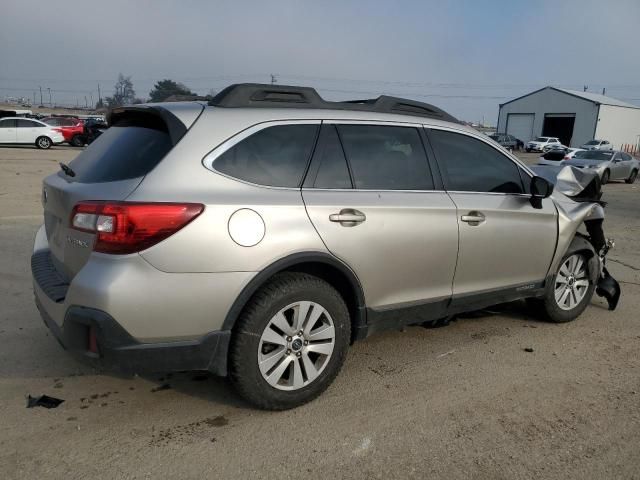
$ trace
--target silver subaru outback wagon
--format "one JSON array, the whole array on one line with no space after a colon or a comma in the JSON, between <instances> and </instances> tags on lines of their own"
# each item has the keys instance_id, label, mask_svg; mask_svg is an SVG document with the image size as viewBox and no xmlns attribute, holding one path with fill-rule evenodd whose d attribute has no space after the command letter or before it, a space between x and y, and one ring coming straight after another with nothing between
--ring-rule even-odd
<instances>
[{"instance_id":1,"label":"silver subaru outback wagon","mask_svg":"<svg viewBox=\"0 0 640 480\"><path fill-rule=\"evenodd\" d=\"M553 184L536 175L493 142L432 105L392 97L350 102L325 102L312 88L248 84L230 86L209 102L136 105L112 110L109 129L71 163L43 181L44 224L36 234L32 263L36 303L47 326L68 351L98 366L132 372L203 370L229 376L239 393L261 409L286 409L308 402L325 390L338 374L350 344L377 331L412 324L432 324L455 314L526 297L552 322L575 320L591 300L601 268L597 245L575 231L593 211L594 203L579 203L553 190Z\"/></svg>"}]
</instances>

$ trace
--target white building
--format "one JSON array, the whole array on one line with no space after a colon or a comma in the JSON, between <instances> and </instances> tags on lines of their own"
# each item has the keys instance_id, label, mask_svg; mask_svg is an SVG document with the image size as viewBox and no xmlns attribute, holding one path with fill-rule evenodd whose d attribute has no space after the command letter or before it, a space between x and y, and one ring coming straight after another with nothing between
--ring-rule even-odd
<instances>
[{"instance_id":1,"label":"white building","mask_svg":"<svg viewBox=\"0 0 640 480\"><path fill-rule=\"evenodd\" d=\"M501 133L506 132L526 142L538 136L549 136L558 137L563 144L576 147L581 145L592 139L602 139L610 141L616 150L626 144L640 148L640 107L600 94L562 89L549 86L512 100L500 105L497 130Z\"/></svg>"}]
</instances>

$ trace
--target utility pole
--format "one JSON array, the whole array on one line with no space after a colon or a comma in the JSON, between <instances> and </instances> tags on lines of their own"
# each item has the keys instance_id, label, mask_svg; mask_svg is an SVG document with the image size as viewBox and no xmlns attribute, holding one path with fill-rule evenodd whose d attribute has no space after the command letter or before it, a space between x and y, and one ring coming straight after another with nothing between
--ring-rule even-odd
<instances>
[{"instance_id":1,"label":"utility pole","mask_svg":"<svg viewBox=\"0 0 640 480\"><path fill-rule=\"evenodd\" d=\"M33 105L37 104L36 103L36 93L34 90L33 95Z\"/></svg>"},{"instance_id":2,"label":"utility pole","mask_svg":"<svg viewBox=\"0 0 640 480\"><path fill-rule=\"evenodd\" d=\"M604 96L606 92L606 88L603 87L602 91L602 95Z\"/></svg>"},{"instance_id":3,"label":"utility pole","mask_svg":"<svg viewBox=\"0 0 640 480\"><path fill-rule=\"evenodd\" d=\"M42 88L43 87L39 86L40 92L40 103L41 107L43 105Z\"/></svg>"},{"instance_id":4,"label":"utility pole","mask_svg":"<svg viewBox=\"0 0 640 480\"><path fill-rule=\"evenodd\" d=\"M48 86L47 88L49 95L49 100L50 100L49 102L51 108L52 106L52 101L51 90Z\"/></svg>"},{"instance_id":5,"label":"utility pole","mask_svg":"<svg viewBox=\"0 0 640 480\"><path fill-rule=\"evenodd\" d=\"M276 75L272 74L270 74L271 78L271 83L272 85L278 82L277 81Z\"/></svg>"}]
</instances>

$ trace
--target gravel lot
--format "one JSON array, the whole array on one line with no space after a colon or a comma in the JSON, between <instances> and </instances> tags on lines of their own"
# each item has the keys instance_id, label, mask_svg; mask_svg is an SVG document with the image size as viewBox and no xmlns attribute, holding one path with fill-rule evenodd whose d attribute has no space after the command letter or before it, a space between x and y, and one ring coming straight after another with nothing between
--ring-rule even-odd
<instances>
[{"instance_id":1,"label":"gravel lot","mask_svg":"<svg viewBox=\"0 0 640 480\"><path fill-rule=\"evenodd\" d=\"M446 328L427 330L420 327L379 334L353 346L340 376L325 394L310 404L289 412L271 413L252 410L230 390L225 380L185 374L162 378L118 378L93 371L69 358L43 325L32 299L29 261L34 233L41 222L40 179L57 170L57 161L70 161L79 150L59 146L49 151L0 147L0 411L0 478L76 479L95 478L480 478L492 479L567 478L640 478L640 185L607 184L604 199L609 202L605 231L618 242L611 255L610 270L621 282L624 291L619 309L612 314L598 297L577 321L562 325L545 324L530 316L523 304L513 304L466 316ZM58 409L25 409L25 396L46 394L66 400ZM530 162L536 155L523 155Z\"/></svg>"}]
</instances>

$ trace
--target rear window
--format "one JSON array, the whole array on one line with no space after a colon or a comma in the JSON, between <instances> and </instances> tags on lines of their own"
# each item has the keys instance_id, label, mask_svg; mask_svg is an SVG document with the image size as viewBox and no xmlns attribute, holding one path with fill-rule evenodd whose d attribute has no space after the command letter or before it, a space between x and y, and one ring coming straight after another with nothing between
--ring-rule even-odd
<instances>
[{"instance_id":1,"label":"rear window","mask_svg":"<svg viewBox=\"0 0 640 480\"><path fill-rule=\"evenodd\" d=\"M84 183L94 183L109 182L141 177L149 173L172 148L172 143L168 132L164 130L139 126L125 126L116 124L101 135L82 153L69 164L76 174L73 180Z\"/></svg>"},{"instance_id":2,"label":"rear window","mask_svg":"<svg viewBox=\"0 0 640 480\"><path fill-rule=\"evenodd\" d=\"M581 151L576 153L573 158L578 159L599 160L603 161L607 161L611 159L614 153L610 151L604 151L594 150L592 151Z\"/></svg>"}]
</instances>

